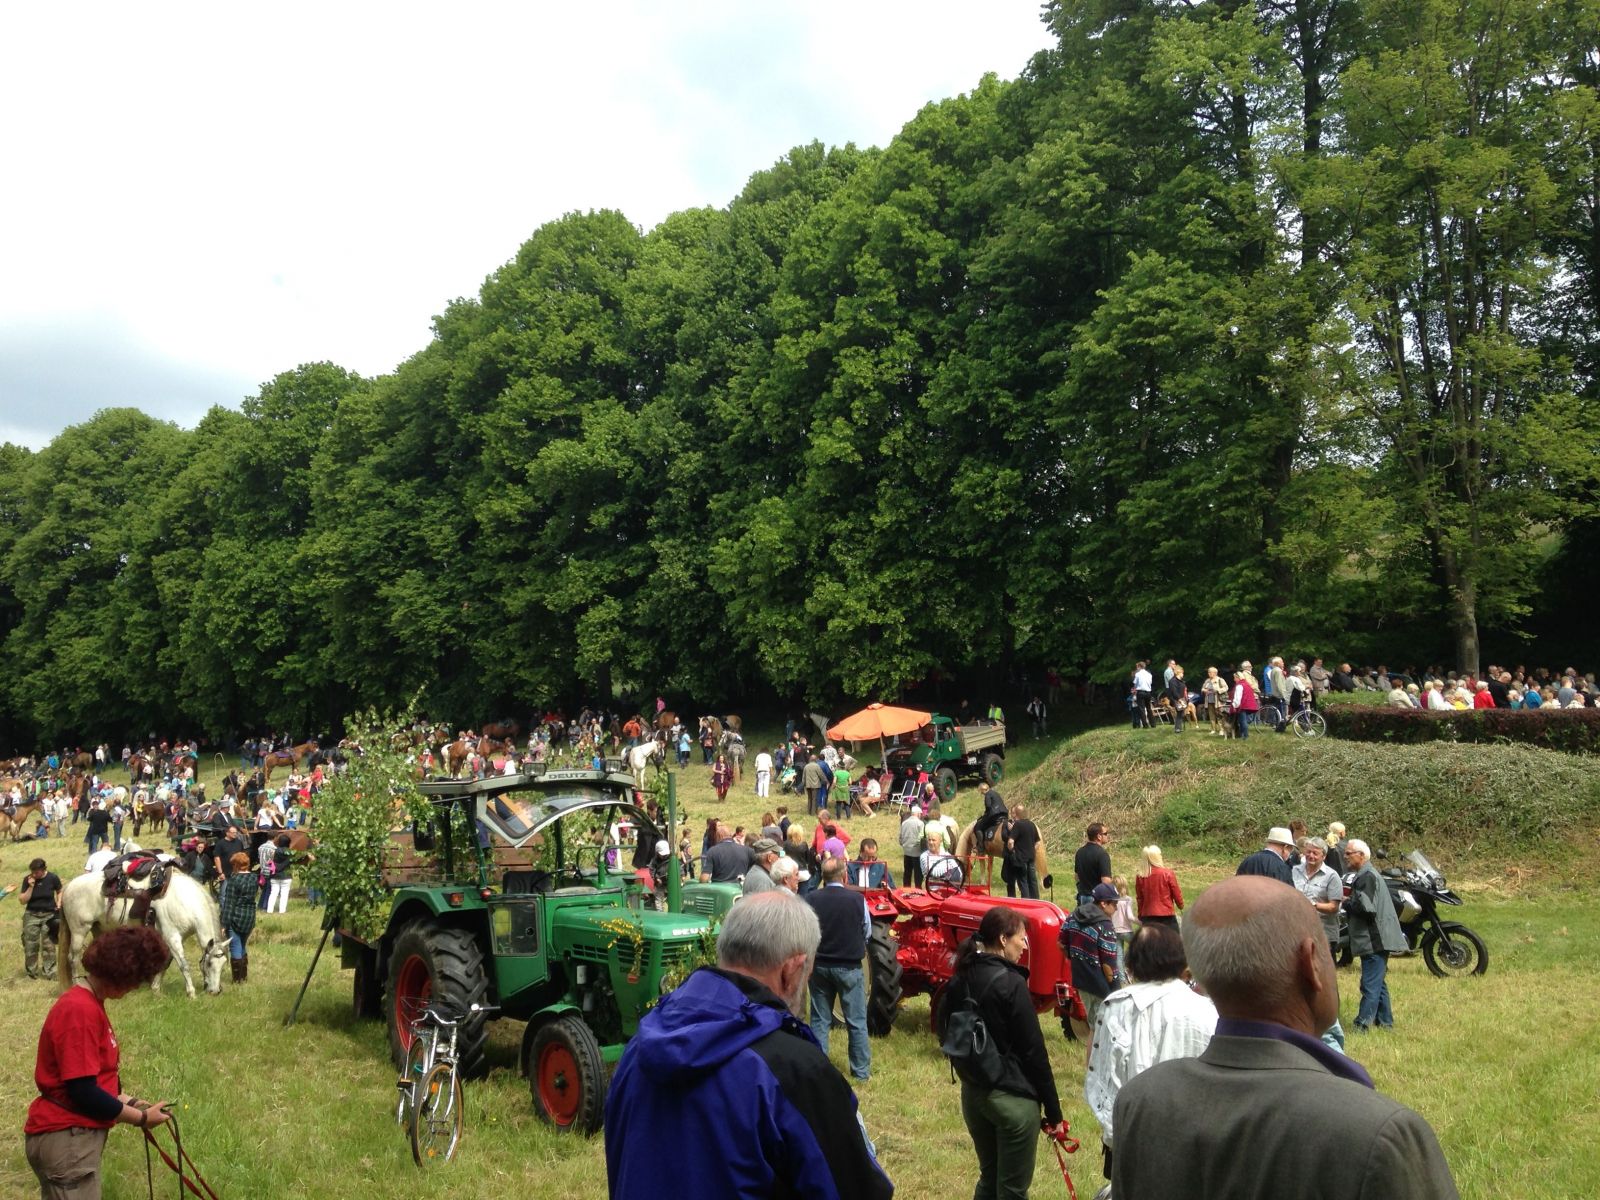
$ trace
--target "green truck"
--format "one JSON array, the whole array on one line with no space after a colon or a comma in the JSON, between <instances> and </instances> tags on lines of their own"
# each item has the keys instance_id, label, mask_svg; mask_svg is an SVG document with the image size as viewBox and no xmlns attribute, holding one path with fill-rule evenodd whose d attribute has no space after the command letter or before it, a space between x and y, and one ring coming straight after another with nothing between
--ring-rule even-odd
<instances>
[{"instance_id":1,"label":"green truck","mask_svg":"<svg viewBox=\"0 0 1600 1200\"><path fill-rule=\"evenodd\" d=\"M537 1112L558 1129L590 1133L600 1128L609 1073L645 1012L706 951L717 921L739 895L735 885L684 883L679 911L661 911L655 890L638 876L655 862L659 831L639 804L634 779L616 763L603 770L557 770L476 780L441 780L417 785L434 806L434 828L417 830L414 849L433 853L431 862L401 855L384 868L392 899L387 924L376 938L341 930L342 965L353 970L356 1013L386 1019L395 1063L403 1067L415 1017L431 1002L466 1012L475 1001L497 1005L502 1017L524 1021L520 1060ZM487 1022L480 1014L462 1024L458 1045L459 1066L468 1077L486 1073Z\"/></svg>"},{"instance_id":2,"label":"green truck","mask_svg":"<svg viewBox=\"0 0 1600 1200\"><path fill-rule=\"evenodd\" d=\"M929 723L908 734L897 736L886 748L888 765L900 773L916 768L926 770L932 779L941 802L946 804L955 798L960 778L976 777L995 786L1003 779L1006 732L1005 723L998 721L959 725L947 716L933 714Z\"/></svg>"}]
</instances>

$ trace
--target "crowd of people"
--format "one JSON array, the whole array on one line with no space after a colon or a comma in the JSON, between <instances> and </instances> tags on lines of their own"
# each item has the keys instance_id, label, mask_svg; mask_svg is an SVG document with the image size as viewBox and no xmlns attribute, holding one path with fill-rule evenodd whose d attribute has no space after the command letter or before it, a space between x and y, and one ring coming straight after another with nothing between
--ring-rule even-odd
<instances>
[{"instance_id":1,"label":"crowd of people","mask_svg":"<svg viewBox=\"0 0 1600 1200\"><path fill-rule=\"evenodd\" d=\"M1302 708L1316 709L1328 693L1377 692L1389 707L1435 711L1486 709L1582 709L1600 702L1593 672L1581 676L1573 667L1556 674L1547 669L1505 668L1492 664L1479 676L1430 668L1424 673L1392 671L1383 664L1357 673L1347 662L1329 671L1320 657L1287 665L1281 656L1270 656L1258 676L1249 659L1229 668L1208 667L1197 683L1175 659L1168 659L1158 685L1148 662L1136 662L1128 683L1126 703L1134 729L1148 729L1167 722L1180 735L1187 724L1203 723L1211 735L1228 738L1248 738L1251 727L1265 720L1281 733Z\"/></svg>"},{"instance_id":2,"label":"crowd of people","mask_svg":"<svg viewBox=\"0 0 1600 1200\"><path fill-rule=\"evenodd\" d=\"M1131 873L1114 870L1107 824L1093 821L1073 858L1075 901L1062 928L1062 948L1091 1030L1083 1091L1102 1132L1105 1174L1118 1196L1252 1194L1223 1136L1193 1130L1191 1114L1221 1104L1244 1070L1264 1094L1280 1096L1298 1072L1348 1099L1366 1122L1333 1122L1369 1145L1360 1163L1334 1170L1351 1196L1385 1179L1384 1195L1454 1196L1438 1143L1421 1118L1377 1094L1362 1069L1345 1056L1333 965L1343 915L1361 971L1355 1032L1395 1027L1386 966L1407 944L1369 848L1336 822L1319 838L1298 822L1272 829L1229 879L1190 903L1158 845L1143 846ZM879 771L860 771L832 746L815 752L799 733L757 756L752 791L765 798L781 761L807 799L804 822L779 803L752 830L709 819L696 854L687 832L675 851L702 880L738 883L744 895L720 928L717 967L699 970L648 1013L620 1061L607 1099L606 1124L631 1134L606 1140L612 1196L658 1190L648 1146L715 1132L760 1150L719 1160L696 1156L690 1169L699 1189L734 1195L786 1187L811 1194L887 1196L893 1193L848 1083L827 1057L832 1030L843 1024L848 1076L859 1084L872 1076L863 961L873 931L862 889L963 883L959 825L931 792ZM977 1196L1026 1195L1040 1135L1067 1138L1050 1055L1027 989L1028 928L1018 908L994 906L959 949L943 1012L969 1008L997 1049L1001 1066L993 1077L961 1077L960 1109L976 1155ZM184 844L184 870L217 878L236 982L248 979L248 945L259 913L285 905L292 865L287 832L335 768L318 764L270 791L232 772L206 826ZM111 1062L92 1063L70 1078L43 1059L60 1034L41 1039L41 1076L58 1080L29 1127L29 1159L44 1184L62 1172L59 1132L125 1121ZM985 784L977 823L997 833L1008 894L1037 898L1038 825ZM47 974L43 929L60 897L60 880L38 859L21 886L28 973ZM104 1021L104 1000L146 965L109 966L88 960L94 1013L76 996L57 1024ZM849 822L893 794L900 797L898 871L872 836L852 837ZM1260 691L1289 705L1316 702L1310 670L1271 659ZM1284 1097L1276 1107L1253 1104L1254 1128L1228 1118L1229 1136L1268 1146L1260 1127L1304 1102ZM564 747L582 755L612 736L603 717L570 737ZM733 764L714 746L705 761L720 800L734 783ZM115 811L116 790L94 775L86 814ZM1185 1122L1192 1162L1176 1161L1163 1133ZM191 800L192 778L165 772L154 790ZM763 1141L744 1123L777 1115L778 1142ZM529 736L529 754L564 743L553 727ZM1407 1135L1398 1148L1370 1129L1380 1116ZM1185 673L1172 662L1167 694L1176 699ZM136 1121L154 1123L162 1110L133 1106ZM240 826L264 835L254 856ZM696 1080L692 1091L662 1087L673 1079Z\"/></svg>"}]
</instances>

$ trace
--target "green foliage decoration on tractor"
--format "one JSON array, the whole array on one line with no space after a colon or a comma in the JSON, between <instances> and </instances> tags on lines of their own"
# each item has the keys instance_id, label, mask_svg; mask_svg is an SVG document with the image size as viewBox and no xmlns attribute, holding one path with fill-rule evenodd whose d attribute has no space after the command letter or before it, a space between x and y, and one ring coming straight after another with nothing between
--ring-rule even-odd
<instances>
[{"instance_id":1,"label":"green foliage decoration on tractor","mask_svg":"<svg viewBox=\"0 0 1600 1200\"><path fill-rule=\"evenodd\" d=\"M381 872L388 899L386 914L365 931L343 930L342 963L355 971L354 1002L358 1014L386 1019L392 1055L402 1065L412 1036L410 1023L427 1004L440 1002L463 1011L476 1001L498 1005L502 1017L526 1021L520 1057L537 1113L559 1129L590 1133L600 1128L609 1073L644 1014L688 967L702 962L716 923L739 895L736 886L690 882L681 886L681 911L667 911L649 881L661 832L639 804L633 778L609 761L605 770L555 770L474 780L440 780L415 784L431 819L414 825L409 847L404 836L393 841ZM485 1073L486 1021L480 1016L463 1024L458 1050L465 1074Z\"/></svg>"}]
</instances>

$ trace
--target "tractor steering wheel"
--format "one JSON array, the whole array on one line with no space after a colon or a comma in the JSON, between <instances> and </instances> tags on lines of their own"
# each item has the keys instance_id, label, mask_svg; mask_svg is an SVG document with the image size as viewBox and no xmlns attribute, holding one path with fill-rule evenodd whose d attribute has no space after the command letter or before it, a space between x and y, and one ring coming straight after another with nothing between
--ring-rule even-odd
<instances>
[{"instance_id":1,"label":"tractor steering wheel","mask_svg":"<svg viewBox=\"0 0 1600 1200\"><path fill-rule=\"evenodd\" d=\"M964 878L953 881L948 879L934 877L930 875L924 880L924 890L931 896L942 899L961 893L964 889Z\"/></svg>"}]
</instances>

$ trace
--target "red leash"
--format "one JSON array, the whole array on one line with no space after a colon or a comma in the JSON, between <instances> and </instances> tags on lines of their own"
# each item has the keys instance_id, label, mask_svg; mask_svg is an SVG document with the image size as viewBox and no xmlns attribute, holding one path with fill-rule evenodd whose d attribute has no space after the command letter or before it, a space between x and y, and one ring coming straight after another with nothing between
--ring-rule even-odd
<instances>
[{"instance_id":1,"label":"red leash","mask_svg":"<svg viewBox=\"0 0 1600 1200\"><path fill-rule=\"evenodd\" d=\"M1063 1150L1065 1147L1065 1154L1077 1153L1080 1144L1077 1139L1066 1136L1067 1124L1064 1119L1061 1124L1062 1132L1060 1136L1050 1136L1050 1140L1055 1152L1068 1192L1070 1200L1076 1200L1075 1188L1069 1174Z\"/></svg>"},{"instance_id":2,"label":"red leash","mask_svg":"<svg viewBox=\"0 0 1600 1200\"><path fill-rule=\"evenodd\" d=\"M143 1132L146 1145L147 1181L150 1197L154 1200L153 1177L150 1153L152 1147L166 1165L177 1174L179 1182L179 1197L183 1197L185 1187L201 1200L220 1200L216 1192L200 1174L191 1157L183 1149L175 1115L169 1114L169 1119L177 1160L170 1156L156 1140L152 1129L145 1128Z\"/></svg>"}]
</instances>

